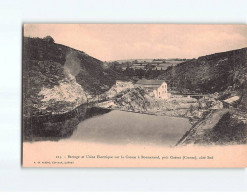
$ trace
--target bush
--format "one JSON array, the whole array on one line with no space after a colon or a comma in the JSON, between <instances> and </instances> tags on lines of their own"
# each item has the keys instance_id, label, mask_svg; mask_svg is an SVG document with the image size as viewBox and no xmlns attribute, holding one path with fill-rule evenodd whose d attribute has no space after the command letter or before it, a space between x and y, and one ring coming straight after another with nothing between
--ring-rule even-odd
<instances>
[{"instance_id":1,"label":"bush","mask_svg":"<svg viewBox=\"0 0 247 195\"><path fill-rule=\"evenodd\" d=\"M49 43L54 43L55 42L53 38L52 37L48 35L49 36L44 37L43 40L47 41Z\"/></svg>"}]
</instances>

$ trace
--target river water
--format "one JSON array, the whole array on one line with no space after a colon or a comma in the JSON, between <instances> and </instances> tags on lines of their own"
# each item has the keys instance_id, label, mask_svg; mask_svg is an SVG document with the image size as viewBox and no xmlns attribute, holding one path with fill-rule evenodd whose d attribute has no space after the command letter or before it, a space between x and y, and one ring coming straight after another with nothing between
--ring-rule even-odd
<instances>
[{"instance_id":1,"label":"river water","mask_svg":"<svg viewBox=\"0 0 247 195\"><path fill-rule=\"evenodd\" d=\"M56 117L34 124L29 125L31 128L24 130L23 157L23 166L36 166L87 167L140 167L145 166L150 167L161 166L170 161L150 160L134 160L138 155L143 156L166 156L172 154L169 148L175 146L185 133L191 126L188 119L175 117L159 116L144 114L115 110L81 107L76 111L76 115L68 115L68 117ZM98 158L98 156L113 156L117 158L112 160Z\"/></svg>"},{"instance_id":2,"label":"river water","mask_svg":"<svg viewBox=\"0 0 247 195\"><path fill-rule=\"evenodd\" d=\"M163 116L157 116L153 115L143 114L114 110L110 112L99 116L93 117L81 122L77 127L69 139L72 140L83 141L98 142L112 144L127 144L131 143L140 144L146 143L150 144L175 145L177 142L191 126L188 120L184 118L180 118Z\"/></svg>"},{"instance_id":3,"label":"river water","mask_svg":"<svg viewBox=\"0 0 247 195\"><path fill-rule=\"evenodd\" d=\"M188 119L175 117L160 116L113 110L94 108L89 108L83 107L77 116L63 121L60 120L56 122L50 121L37 125L34 129L31 141L57 141L61 140L75 142L86 142L108 144L146 144L165 145L174 146L183 135L190 129L191 125Z\"/></svg>"}]
</instances>

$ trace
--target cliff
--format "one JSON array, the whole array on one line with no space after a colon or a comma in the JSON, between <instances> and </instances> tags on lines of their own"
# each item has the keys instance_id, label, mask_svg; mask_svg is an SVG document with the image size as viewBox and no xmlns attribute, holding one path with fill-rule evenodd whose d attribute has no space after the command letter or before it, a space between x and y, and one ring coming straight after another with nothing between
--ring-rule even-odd
<instances>
[{"instance_id":1,"label":"cliff","mask_svg":"<svg viewBox=\"0 0 247 195\"><path fill-rule=\"evenodd\" d=\"M88 98L102 93L108 90L115 82L116 78L115 74L110 72L110 70L105 70L101 61L90 56L85 53L60 44L55 43L51 37L48 39L32 38L24 37L23 40L23 110L24 116L37 115L43 114L49 112L56 112L56 113L69 111L82 103L87 102Z\"/></svg>"}]
</instances>

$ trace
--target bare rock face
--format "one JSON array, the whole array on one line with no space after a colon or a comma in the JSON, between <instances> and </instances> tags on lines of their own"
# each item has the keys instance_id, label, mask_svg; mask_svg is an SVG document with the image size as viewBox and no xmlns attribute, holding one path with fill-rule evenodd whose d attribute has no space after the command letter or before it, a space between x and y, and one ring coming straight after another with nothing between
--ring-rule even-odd
<instances>
[{"instance_id":1,"label":"bare rock face","mask_svg":"<svg viewBox=\"0 0 247 195\"><path fill-rule=\"evenodd\" d=\"M138 112L143 112L147 111L147 110L150 105L150 101L148 101L147 97L147 93L144 88L138 87L136 88L132 88L127 90L122 96L118 98L114 101L115 105L116 105L123 110Z\"/></svg>"},{"instance_id":2,"label":"bare rock face","mask_svg":"<svg viewBox=\"0 0 247 195\"><path fill-rule=\"evenodd\" d=\"M64 106L60 106L60 108L52 111L54 112L52 113L59 113L69 111L86 102L87 102L87 98L83 89L82 86L77 83L75 77L67 72L68 76L67 77L59 82L59 85L57 85L52 88L42 88L38 95L43 97L40 109L46 110L49 107L55 106L57 103L64 102Z\"/></svg>"},{"instance_id":3,"label":"bare rock face","mask_svg":"<svg viewBox=\"0 0 247 195\"><path fill-rule=\"evenodd\" d=\"M118 81L120 82L116 82L118 83L114 85L104 94L109 98L112 98L122 93L124 93L129 90L134 88L134 86L132 82L128 82Z\"/></svg>"}]
</instances>

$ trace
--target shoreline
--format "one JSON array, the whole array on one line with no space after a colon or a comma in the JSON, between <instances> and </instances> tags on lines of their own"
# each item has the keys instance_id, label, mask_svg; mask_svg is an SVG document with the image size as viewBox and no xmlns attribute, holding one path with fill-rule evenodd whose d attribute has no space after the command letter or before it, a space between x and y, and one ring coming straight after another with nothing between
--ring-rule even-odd
<instances>
[{"instance_id":1,"label":"shoreline","mask_svg":"<svg viewBox=\"0 0 247 195\"><path fill-rule=\"evenodd\" d=\"M197 121L196 124L198 121L199 120L199 121L202 119L193 119L191 117L183 115L170 115L165 113L166 110L165 110L162 112L156 113L158 112L151 112L147 111L147 112L136 111L132 111L119 108L115 107L116 108L111 108L100 106L95 106L93 107L103 108L101 109L117 110L127 112L129 112L141 114L153 115L158 116L164 116L178 118L185 118L191 121L189 122L193 125L195 124L190 122L192 121L190 120L195 120ZM179 110L184 110L188 111L190 109L176 109ZM171 111L177 111L175 110L168 110Z\"/></svg>"}]
</instances>

